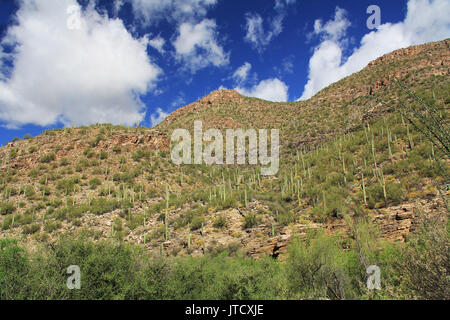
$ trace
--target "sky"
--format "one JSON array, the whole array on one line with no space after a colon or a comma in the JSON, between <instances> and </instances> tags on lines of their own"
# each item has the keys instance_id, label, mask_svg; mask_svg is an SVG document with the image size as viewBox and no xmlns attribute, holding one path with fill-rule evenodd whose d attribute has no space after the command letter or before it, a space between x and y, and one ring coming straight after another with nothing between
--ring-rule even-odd
<instances>
[{"instance_id":1,"label":"sky","mask_svg":"<svg viewBox=\"0 0 450 320\"><path fill-rule=\"evenodd\" d=\"M273 0L1 0L0 5L0 144L4 145L14 137L22 138L26 134L37 135L46 129L106 123L153 127L179 107L191 103L217 89L234 89L244 95L274 101L294 101L307 99L332 83L361 70L371 61L396 49L448 38L450 34L450 0L343 0L337 1Z\"/></svg>"}]
</instances>

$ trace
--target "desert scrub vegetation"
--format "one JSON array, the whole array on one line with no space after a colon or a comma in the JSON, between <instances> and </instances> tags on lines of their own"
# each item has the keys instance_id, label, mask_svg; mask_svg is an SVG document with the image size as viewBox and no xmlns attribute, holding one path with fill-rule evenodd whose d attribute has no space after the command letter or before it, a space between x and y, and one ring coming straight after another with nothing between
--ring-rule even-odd
<instances>
[{"instance_id":1,"label":"desert scrub vegetation","mask_svg":"<svg viewBox=\"0 0 450 320\"><path fill-rule=\"evenodd\" d=\"M1 202L0 205L0 215L6 215L11 214L16 210L16 206L11 202Z\"/></svg>"},{"instance_id":2,"label":"desert scrub vegetation","mask_svg":"<svg viewBox=\"0 0 450 320\"><path fill-rule=\"evenodd\" d=\"M288 257L284 262L269 258L255 260L244 256L238 246L218 247L201 257L194 258L189 256L169 257L164 254L151 256L143 249L114 239L92 242L85 234L77 238L63 236L51 247L41 243L38 250L28 251L15 239L0 239L0 299L7 299L312 299L440 299L449 299L448 280L448 224L436 219L432 224L426 223L420 225L418 234L413 236L405 243L387 243L380 239L369 222L356 222L349 238L338 235L327 235L320 231L309 233L305 240L297 239L290 244ZM369 291L366 286L366 268L368 264L375 264L382 269L382 286L381 290ZM65 268L76 263L82 272L81 290L67 290ZM122 222L114 221L116 232L121 233ZM31 223L25 230L31 232L36 228ZM38 280L43 278L48 280L44 283Z\"/></svg>"},{"instance_id":3,"label":"desert scrub vegetation","mask_svg":"<svg viewBox=\"0 0 450 320\"><path fill-rule=\"evenodd\" d=\"M55 153L51 152L52 153L43 154L45 155L41 156L40 161L42 163L49 163L55 160L56 156Z\"/></svg>"},{"instance_id":4,"label":"desert scrub vegetation","mask_svg":"<svg viewBox=\"0 0 450 320\"><path fill-rule=\"evenodd\" d=\"M98 178L94 178L89 181L89 185L90 189L94 190L98 188L97 187L101 185L102 183L100 179Z\"/></svg>"}]
</instances>

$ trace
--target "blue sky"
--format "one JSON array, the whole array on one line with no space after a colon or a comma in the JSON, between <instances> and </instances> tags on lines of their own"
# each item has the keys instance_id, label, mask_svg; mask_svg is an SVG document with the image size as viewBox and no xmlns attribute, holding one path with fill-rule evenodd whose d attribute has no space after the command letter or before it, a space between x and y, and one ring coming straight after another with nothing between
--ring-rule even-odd
<instances>
[{"instance_id":1,"label":"blue sky","mask_svg":"<svg viewBox=\"0 0 450 320\"><path fill-rule=\"evenodd\" d=\"M243 94L273 101L291 101L308 98L331 83L360 70L375 58L399 48L448 38L450 34L450 0L368 1L364 0L318 1L292 0L120 0L111 1L95 0L31 0L13 1L0 1L0 144L4 144L14 137L22 137L28 133L37 136L43 129L103 122L132 125L138 121L149 128L174 110L220 88L236 89ZM372 30L367 27L368 14L367 9L371 4L380 7L381 23Z\"/></svg>"}]
</instances>

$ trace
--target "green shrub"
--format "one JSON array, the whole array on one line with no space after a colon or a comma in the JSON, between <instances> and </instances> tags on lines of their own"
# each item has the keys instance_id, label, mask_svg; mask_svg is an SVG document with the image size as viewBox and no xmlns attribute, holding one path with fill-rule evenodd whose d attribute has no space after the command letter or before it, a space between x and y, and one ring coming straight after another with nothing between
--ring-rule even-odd
<instances>
[{"instance_id":1,"label":"green shrub","mask_svg":"<svg viewBox=\"0 0 450 320\"><path fill-rule=\"evenodd\" d=\"M121 148L118 146L114 146L112 150L114 153L119 154L121 153Z\"/></svg>"},{"instance_id":2,"label":"green shrub","mask_svg":"<svg viewBox=\"0 0 450 320\"><path fill-rule=\"evenodd\" d=\"M94 190L98 188L97 187L101 185L102 183L100 179L98 178L94 178L89 181L89 183L90 189Z\"/></svg>"},{"instance_id":3,"label":"green shrub","mask_svg":"<svg viewBox=\"0 0 450 320\"><path fill-rule=\"evenodd\" d=\"M26 234L33 234L39 231L40 229L40 225L36 224L30 224L32 225L27 225L23 226L23 233Z\"/></svg>"},{"instance_id":4,"label":"green shrub","mask_svg":"<svg viewBox=\"0 0 450 320\"><path fill-rule=\"evenodd\" d=\"M111 212L118 208L119 208L119 203L115 200L107 200L106 198L100 197L101 198L94 199L91 204L90 208L90 212L96 215L100 215Z\"/></svg>"},{"instance_id":5,"label":"green shrub","mask_svg":"<svg viewBox=\"0 0 450 320\"><path fill-rule=\"evenodd\" d=\"M35 146L30 146L28 150L28 151L30 154L34 153L39 149Z\"/></svg>"},{"instance_id":6,"label":"green shrub","mask_svg":"<svg viewBox=\"0 0 450 320\"><path fill-rule=\"evenodd\" d=\"M1 215L5 215L13 213L16 209L14 203L10 202L3 202L5 203L0 203L0 213Z\"/></svg>"},{"instance_id":7,"label":"green shrub","mask_svg":"<svg viewBox=\"0 0 450 320\"><path fill-rule=\"evenodd\" d=\"M105 151L100 151L99 155L99 159L104 160L108 158L108 153Z\"/></svg>"},{"instance_id":8,"label":"green shrub","mask_svg":"<svg viewBox=\"0 0 450 320\"><path fill-rule=\"evenodd\" d=\"M68 159L66 158L62 158L60 161L60 166L67 166L69 163Z\"/></svg>"},{"instance_id":9,"label":"green shrub","mask_svg":"<svg viewBox=\"0 0 450 320\"><path fill-rule=\"evenodd\" d=\"M387 196L389 201L391 201L393 205L397 205L401 203L404 197L404 191L401 184L390 181L386 183L386 190Z\"/></svg>"},{"instance_id":10,"label":"green shrub","mask_svg":"<svg viewBox=\"0 0 450 320\"><path fill-rule=\"evenodd\" d=\"M100 141L104 140L104 137L101 135L97 135L95 139L90 142L89 144L91 148L97 147Z\"/></svg>"},{"instance_id":11,"label":"green shrub","mask_svg":"<svg viewBox=\"0 0 450 320\"><path fill-rule=\"evenodd\" d=\"M60 228L61 226L61 222L53 220L46 220L44 224L44 229L45 231L50 233Z\"/></svg>"},{"instance_id":12,"label":"green shrub","mask_svg":"<svg viewBox=\"0 0 450 320\"><path fill-rule=\"evenodd\" d=\"M246 229L251 228L255 226L259 223L259 218L258 220L257 214L253 213L254 212L249 212L244 218L244 223L243 227Z\"/></svg>"},{"instance_id":13,"label":"green shrub","mask_svg":"<svg viewBox=\"0 0 450 320\"><path fill-rule=\"evenodd\" d=\"M40 158L40 162L43 163L49 163L55 160L56 156L55 157L55 153L48 153L44 155Z\"/></svg>"},{"instance_id":14,"label":"green shrub","mask_svg":"<svg viewBox=\"0 0 450 320\"><path fill-rule=\"evenodd\" d=\"M339 299L352 298L349 295L353 293L350 285L350 280L346 271L345 254L337 245L336 239L319 234L317 235L312 235L312 239L306 242L297 239L290 247L289 256L287 264L287 276L289 280L289 289L294 298L321 299Z\"/></svg>"},{"instance_id":15,"label":"green shrub","mask_svg":"<svg viewBox=\"0 0 450 320\"><path fill-rule=\"evenodd\" d=\"M286 226L295 221L295 217L293 213L289 211L285 212L283 212L277 215L277 222L281 225Z\"/></svg>"},{"instance_id":16,"label":"green shrub","mask_svg":"<svg viewBox=\"0 0 450 320\"><path fill-rule=\"evenodd\" d=\"M34 195L35 195L35 191L33 186L29 185L27 185L24 190L24 193L28 200L29 198L29 200L33 199Z\"/></svg>"},{"instance_id":17,"label":"green shrub","mask_svg":"<svg viewBox=\"0 0 450 320\"><path fill-rule=\"evenodd\" d=\"M25 284L29 278L26 276L29 272L29 262L25 250L19 246L17 240L7 239L0 239L0 299L23 299L28 298L24 283Z\"/></svg>"},{"instance_id":18,"label":"green shrub","mask_svg":"<svg viewBox=\"0 0 450 320\"><path fill-rule=\"evenodd\" d=\"M75 184L76 186L79 182L79 178L77 177L73 177L71 178L65 179L58 181L56 186L57 190L59 190L64 192L67 194L74 192L75 188Z\"/></svg>"},{"instance_id":19,"label":"green shrub","mask_svg":"<svg viewBox=\"0 0 450 320\"><path fill-rule=\"evenodd\" d=\"M132 153L132 159L137 162L144 158L148 159L150 155L150 152L146 150L139 149Z\"/></svg>"},{"instance_id":20,"label":"green shrub","mask_svg":"<svg viewBox=\"0 0 450 320\"><path fill-rule=\"evenodd\" d=\"M15 159L17 157L18 153L18 148L12 148L11 150L10 148L9 155L9 159Z\"/></svg>"},{"instance_id":21,"label":"green shrub","mask_svg":"<svg viewBox=\"0 0 450 320\"><path fill-rule=\"evenodd\" d=\"M222 214L220 215L214 219L213 224L214 228L220 228L218 229L226 227L227 223L227 219L226 219L225 215Z\"/></svg>"},{"instance_id":22,"label":"green shrub","mask_svg":"<svg viewBox=\"0 0 450 320\"><path fill-rule=\"evenodd\" d=\"M3 221L2 226L2 230L6 230L12 227L12 215L5 217L5 219Z\"/></svg>"}]
</instances>

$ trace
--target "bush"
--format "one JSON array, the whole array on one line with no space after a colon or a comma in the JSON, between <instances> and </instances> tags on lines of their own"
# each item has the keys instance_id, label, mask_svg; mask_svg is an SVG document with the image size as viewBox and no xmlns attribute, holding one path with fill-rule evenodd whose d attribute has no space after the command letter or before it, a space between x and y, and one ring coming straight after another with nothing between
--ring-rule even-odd
<instances>
[{"instance_id":1,"label":"bush","mask_svg":"<svg viewBox=\"0 0 450 320\"><path fill-rule=\"evenodd\" d=\"M97 135L95 139L90 142L89 144L91 148L97 147L100 141L104 140L104 137L101 135Z\"/></svg>"},{"instance_id":2,"label":"bush","mask_svg":"<svg viewBox=\"0 0 450 320\"><path fill-rule=\"evenodd\" d=\"M89 181L89 183L90 189L94 190L99 186L102 184L102 183L99 178L94 178Z\"/></svg>"},{"instance_id":3,"label":"bush","mask_svg":"<svg viewBox=\"0 0 450 320\"><path fill-rule=\"evenodd\" d=\"M222 228L226 227L227 223L227 221L225 215L222 214L220 215L214 219L213 226L216 228Z\"/></svg>"},{"instance_id":4,"label":"bush","mask_svg":"<svg viewBox=\"0 0 450 320\"><path fill-rule=\"evenodd\" d=\"M27 258L25 250L18 246L17 240L5 239L0 239L0 299L21 299L30 298L27 295L25 283L27 283L29 268L29 262Z\"/></svg>"},{"instance_id":5,"label":"bush","mask_svg":"<svg viewBox=\"0 0 450 320\"><path fill-rule=\"evenodd\" d=\"M278 215L277 218L277 222L281 225L286 226L295 221L295 217L293 213L289 211L288 212L284 212Z\"/></svg>"},{"instance_id":6,"label":"bush","mask_svg":"<svg viewBox=\"0 0 450 320\"><path fill-rule=\"evenodd\" d=\"M108 158L108 153L105 151L101 151L99 154L99 159L104 160Z\"/></svg>"},{"instance_id":7,"label":"bush","mask_svg":"<svg viewBox=\"0 0 450 320\"><path fill-rule=\"evenodd\" d=\"M47 220L46 222L45 220L44 229L45 231L50 233L60 228L61 226L61 222L52 220Z\"/></svg>"},{"instance_id":8,"label":"bush","mask_svg":"<svg viewBox=\"0 0 450 320\"><path fill-rule=\"evenodd\" d=\"M35 195L35 191L33 186L27 185L24 190L24 193L28 200L29 198L29 200L33 199L34 195Z\"/></svg>"},{"instance_id":9,"label":"bush","mask_svg":"<svg viewBox=\"0 0 450 320\"><path fill-rule=\"evenodd\" d=\"M56 156L55 157L55 153L48 153L44 155L40 158L40 162L43 163L49 163L55 160Z\"/></svg>"},{"instance_id":10,"label":"bush","mask_svg":"<svg viewBox=\"0 0 450 320\"><path fill-rule=\"evenodd\" d=\"M62 158L60 161L60 166L67 166L69 163L68 159L66 158Z\"/></svg>"},{"instance_id":11,"label":"bush","mask_svg":"<svg viewBox=\"0 0 450 320\"><path fill-rule=\"evenodd\" d=\"M400 204L404 197L404 191L401 184L400 184L390 181L386 183L386 191L388 199L392 202L392 204L396 205Z\"/></svg>"},{"instance_id":12,"label":"bush","mask_svg":"<svg viewBox=\"0 0 450 320\"><path fill-rule=\"evenodd\" d=\"M413 235L407 245L406 249L401 253L401 257L395 267L396 273L404 275L405 283L408 292L412 293L412 298L417 299L446 300L450 300L450 246L449 229L441 222L432 218L426 219L422 218L420 222L417 234Z\"/></svg>"},{"instance_id":13,"label":"bush","mask_svg":"<svg viewBox=\"0 0 450 320\"><path fill-rule=\"evenodd\" d=\"M246 228L244 229L251 228L257 225L259 221L257 220L259 220L256 214L252 212L249 212L244 218L244 226L242 227Z\"/></svg>"},{"instance_id":14,"label":"bush","mask_svg":"<svg viewBox=\"0 0 450 320\"><path fill-rule=\"evenodd\" d=\"M40 229L40 225L36 224L30 224L32 225L27 225L23 226L23 233L26 234L33 234L39 231Z\"/></svg>"},{"instance_id":15,"label":"bush","mask_svg":"<svg viewBox=\"0 0 450 320\"><path fill-rule=\"evenodd\" d=\"M326 237L319 233L306 242L297 239L290 247L287 269L289 282L289 288L294 298L319 299L346 299L350 293L349 279L345 271L344 257L345 253L336 245L336 240L331 237Z\"/></svg>"},{"instance_id":16,"label":"bush","mask_svg":"<svg viewBox=\"0 0 450 320\"><path fill-rule=\"evenodd\" d=\"M113 150L114 153L119 154L121 153L121 148L118 146L114 146L112 150Z\"/></svg>"},{"instance_id":17,"label":"bush","mask_svg":"<svg viewBox=\"0 0 450 320\"><path fill-rule=\"evenodd\" d=\"M18 149L17 148L13 148L11 149L10 150L9 155L9 159L15 159L17 157L18 153Z\"/></svg>"},{"instance_id":18,"label":"bush","mask_svg":"<svg viewBox=\"0 0 450 320\"><path fill-rule=\"evenodd\" d=\"M117 201L113 200L108 200L105 198L101 197L101 198L94 199L91 204L90 211L92 213L98 215L100 215L111 212L118 208L119 208L119 204Z\"/></svg>"},{"instance_id":19,"label":"bush","mask_svg":"<svg viewBox=\"0 0 450 320\"><path fill-rule=\"evenodd\" d=\"M11 226L12 228L12 216L7 216L3 221L2 226L2 230L6 230L10 228Z\"/></svg>"},{"instance_id":20,"label":"bush","mask_svg":"<svg viewBox=\"0 0 450 320\"><path fill-rule=\"evenodd\" d=\"M74 192L75 186L75 185L79 183L79 178L77 177L73 177L71 178L65 179L58 181L56 188L61 191L65 192L67 194Z\"/></svg>"},{"instance_id":21,"label":"bush","mask_svg":"<svg viewBox=\"0 0 450 320\"><path fill-rule=\"evenodd\" d=\"M132 159L137 162L144 158L148 159L150 155L150 152L146 150L139 149L132 153Z\"/></svg>"},{"instance_id":22,"label":"bush","mask_svg":"<svg viewBox=\"0 0 450 320\"><path fill-rule=\"evenodd\" d=\"M11 202L3 202L5 203L0 203L0 213L1 215L5 215L13 213L16 209L15 205Z\"/></svg>"},{"instance_id":23,"label":"bush","mask_svg":"<svg viewBox=\"0 0 450 320\"><path fill-rule=\"evenodd\" d=\"M193 230L197 230L201 228L204 222L204 219L199 215L197 215L193 217L190 225L192 231Z\"/></svg>"},{"instance_id":24,"label":"bush","mask_svg":"<svg viewBox=\"0 0 450 320\"><path fill-rule=\"evenodd\" d=\"M30 146L28 150L28 151L30 154L34 153L39 149L35 146Z\"/></svg>"}]
</instances>

